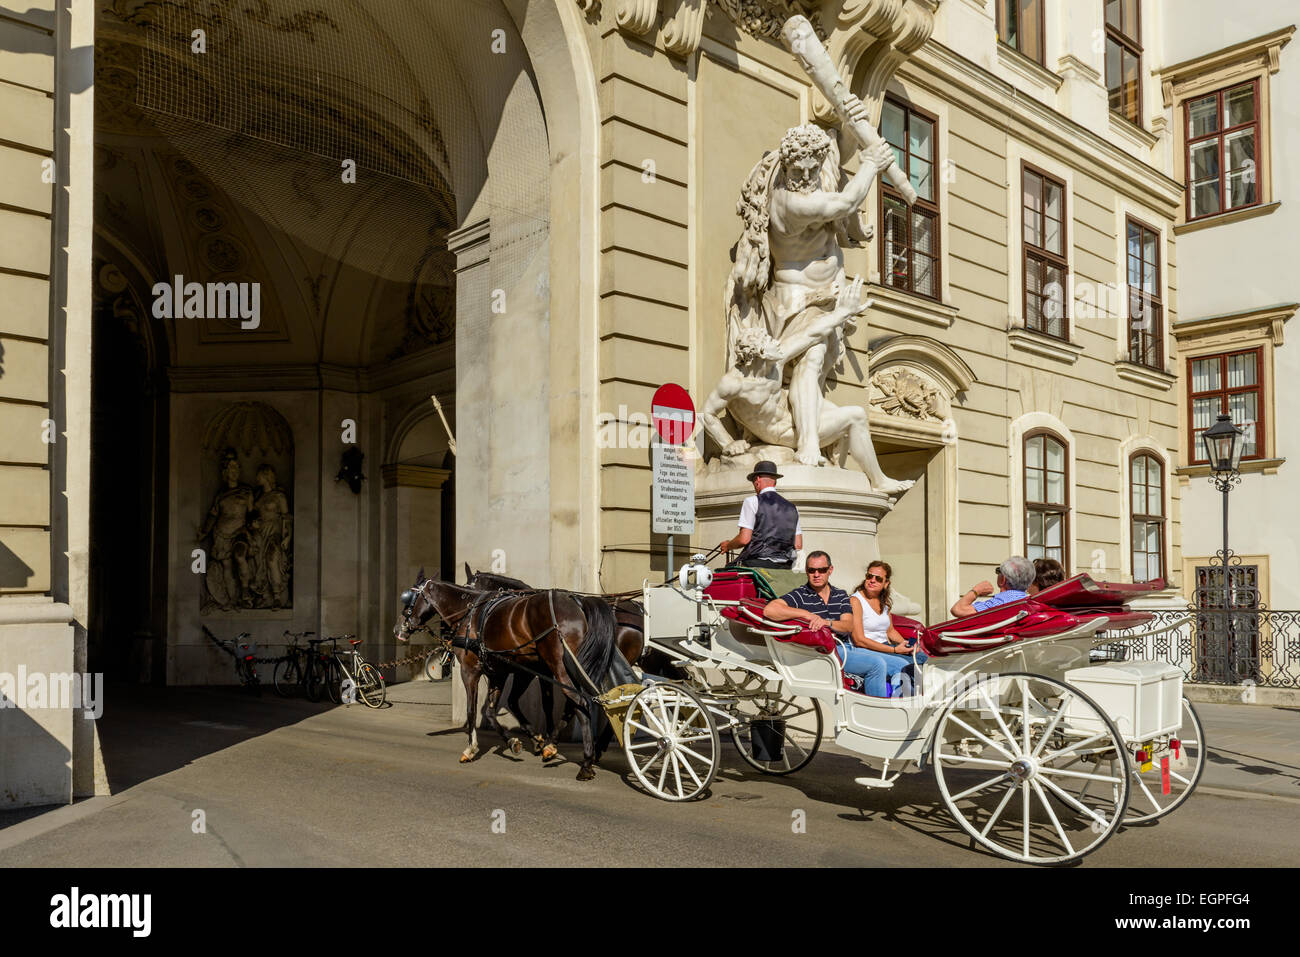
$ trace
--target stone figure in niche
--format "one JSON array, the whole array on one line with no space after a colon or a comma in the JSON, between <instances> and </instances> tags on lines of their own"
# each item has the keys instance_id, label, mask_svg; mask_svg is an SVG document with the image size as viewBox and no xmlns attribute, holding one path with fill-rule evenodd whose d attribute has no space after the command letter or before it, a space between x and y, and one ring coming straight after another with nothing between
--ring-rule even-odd
<instances>
[{"instance_id":1,"label":"stone figure in niche","mask_svg":"<svg viewBox=\"0 0 1300 957\"><path fill-rule=\"evenodd\" d=\"M776 151L769 151L750 173L737 207L746 227L735 247L735 263L725 285L724 301L728 325L728 371L715 394L707 427L726 457L740 455L750 447L747 436L733 437L719 419L723 407L750 437L794 449L794 461L811 466L828 464L821 451L830 436L843 436L876 492L899 495L914 483L887 478L877 462L863 413L852 434L834 405L827 409L827 378L843 357L845 329L864 309L842 298L849 285L845 272L843 250L870 237L859 213L876 177L894 158L885 143L859 153L860 169L849 178L841 171L837 143L815 124L790 128ZM771 390L772 373L762 363L790 364L788 386L755 404L755 391ZM848 109L855 118L866 117L866 106L851 96ZM757 348L763 334L778 344ZM838 427L827 427L827 410Z\"/></svg>"},{"instance_id":2,"label":"stone figure in niche","mask_svg":"<svg viewBox=\"0 0 1300 957\"><path fill-rule=\"evenodd\" d=\"M250 554L250 575L255 607L276 609L289 606L289 590L291 567L292 519L286 494L276 483L276 473L272 466L265 464L257 470L256 479L259 490L253 505L255 515L250 524L251 549Z\"/></svg>"},{"instance_id":3,"label":"stone figure in niche","mask_svg":"<svg viewBox=\"0 0 1300 957\"><path fill-rule=\"evenodd\" d=\"M241 466L233 448L222 455L221 474L225 487L217 493L200 531L199 541L208 543L207 567L201 599L201 611L251 609L277 609L291 607L293 517L287 494L277 485L275 468L265 463L256 472L257 489L241 482Z\"/></svg>"},{"instance_id":4,"label":"stone figure in niche","mask_svg":"<svg viewBox=\"0 0 1300 957\"><path fill-rule=\"evenodd\" d=\"M254 490L241 482L241 471L238 459L233 450L228 450L222 458L221 475L226 487L218 492L200 531L200 541L210 539L202 605L205 612L215 605L225 612L238 607L252 607L252 596L248 594L250 537L248 531L249 514L254 504Z\"/></svg>"}]
</instances>

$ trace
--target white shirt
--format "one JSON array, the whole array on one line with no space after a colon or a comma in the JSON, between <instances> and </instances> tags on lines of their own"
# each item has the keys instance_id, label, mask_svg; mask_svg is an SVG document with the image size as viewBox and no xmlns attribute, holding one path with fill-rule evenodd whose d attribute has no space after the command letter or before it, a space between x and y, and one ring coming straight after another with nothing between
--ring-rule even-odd
<instances>
[{"instance_id":1,"label":"white shirt","mask_svg":"<svg viewBox=\"0 0 1300 957\"><path fill-rule=\"evenodd\" d=\"M891 623L891 617L888 611L876 612L865 598L856 590L850 598L858 603L862 611L864 636L868 639L889 645L888 631Z\"/></svg>"},{"instance_id":2,"label":"white shirt","mask_svg":"<svg viewBox=\"0 0 1300 957\"><path fill-rule=\"evenodd\" d=\"M758 494L747 497L742 504L738 524L739 528L753 530L755 526L758 506ZM796 537L802 535L801 520L797 520L795 532ZM775 491L773 486L763 488L762 492Z\"/></svg>"}]
</instances>

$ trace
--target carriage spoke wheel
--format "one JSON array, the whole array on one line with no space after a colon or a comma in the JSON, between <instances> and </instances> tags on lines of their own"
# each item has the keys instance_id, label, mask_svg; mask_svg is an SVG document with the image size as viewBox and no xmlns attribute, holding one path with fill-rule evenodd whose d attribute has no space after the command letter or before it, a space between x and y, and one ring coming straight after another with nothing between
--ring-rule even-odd
<instances>
[{"instance_id":1,"label":"carriage spoke wheel","mask_svg":"<svg viewBox=\"0 0 1300 957\"><path fill-rule=\"evenodd\" d=\"M731 737L742 758L759 771L774 775L786 775L804 768L813 758L820 747L823 730L823 719L820 707L814 699L782 695L782 684L774 682L752 697L740 699L735 713L740 723L731 728ZM764 759L755 754L752 723L756 719L774 722L770 727L781 732L781 757Z\"/></svg>"},{"instance_id":2,"label":"carriage spoke wheel","mask_svg":"<svg viewBox=\"0 0 1300 957\"><path fill-rule=\"evenodd\" d=\"M707 710L694 694L680 686L657 683L644 689L631 702L625 717L624 746L630 768L641 785L654 796L671 801L686 801L702 796L707 790L717 772L721 750L718 732Z\"/></svg>"},{"instance_id":3,"label":"carriage spoke wheel","mask_svg":"<svg viewBox=\"0 0 1300 957\"><path fill-rule=\"evenodd\" d=\"M1179 743L1179 757L1175 758L1170 750L1157 753L1151 769L1145 772L1141 771L1135 757L1136 751L1142 746L1140 742L1132 743L1128 753L1128 763L1132 777L1130 799L1124 824L1148 823L1170 813L1183 803L1197 785L1204 767L1205 756L1204 731L1198 716L1190 701L1183 698L1182 724L1175 736ZM1169 794L1165 794L1161 761L1165 757L1170 757Z\"/></svg>"},{"instance_id":4,"label":"carriage spoke wheel","mask_svg":"<svg viewBox=\"0 0 1300 957\"><path fill-rule=\"evenodd\" d=\"M1123 822L1129 796L1128 751L1115 725L1088 696L1062 682L1036 674L1004 674L991 677L957 693L938 720L932 754L936 779L947 806L959 825L980 844L1003 857L1032 864L1062 864L1075 861L1101 846Z\"/></svg>"}]
</instances>

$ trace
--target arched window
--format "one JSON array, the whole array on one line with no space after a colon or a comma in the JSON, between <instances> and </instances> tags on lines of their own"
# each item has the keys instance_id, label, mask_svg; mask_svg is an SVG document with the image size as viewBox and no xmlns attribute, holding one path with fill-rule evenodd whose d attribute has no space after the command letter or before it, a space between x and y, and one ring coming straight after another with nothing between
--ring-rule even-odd
<instances>
[{"instance_id":1,"label":"arched window","mask_svg":"<svg viewBox=\"0 0 1300 957\"><path fill-rule=\"evenodd\" d=\"M1025 556L1030 559L1049 558L1058 560L1068 570L1070 566L1068 550L1069 486L1067 444L1057 435L1047 430L1037 430L1026 434L1024 441L1024 462Z\"/></svg>"},{"instance_id":2,"label":"arched window","mask_svg":"<svg viewBox=\"0 0 1300 957\"><path fill-rule=\"evenodd\" d=\"M1138 452L1130 457L1131 550L1133 578L1136 583L1165 577L1164 556L1165 527L1164 490L1164 468L1160 459L1150 453Z\"/></svg>"}]
</instances>

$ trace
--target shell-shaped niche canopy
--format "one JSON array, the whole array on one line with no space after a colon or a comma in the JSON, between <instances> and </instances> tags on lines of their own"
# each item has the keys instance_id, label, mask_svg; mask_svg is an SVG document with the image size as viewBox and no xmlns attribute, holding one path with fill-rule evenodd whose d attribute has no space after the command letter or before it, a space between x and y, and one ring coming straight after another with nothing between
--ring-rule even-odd
<instances>
[{"instance_id":1,"label":"shell-shaped niche canopy","mask_svg":"<svg viewBox=\"0 0 1300 957\"><path fill-rule=\"evenodd\" d=\"M292 432L288 423L280 413L265 403L250 400L233 403L225 407L210 420L204 432L202 447L205 452L220 451L232 447L244 456L251 456L258 452L266 456L291 455L293 450Z\"/></svg>"}]
</instances>

